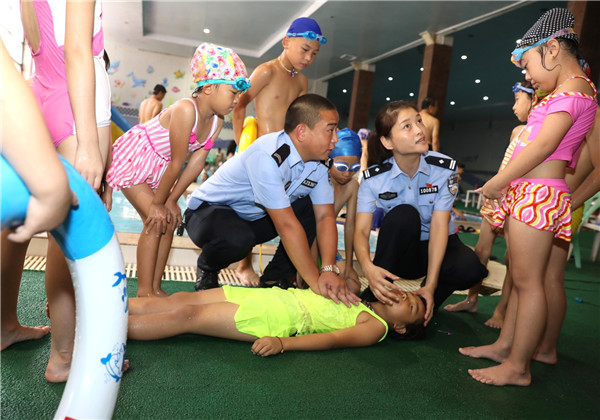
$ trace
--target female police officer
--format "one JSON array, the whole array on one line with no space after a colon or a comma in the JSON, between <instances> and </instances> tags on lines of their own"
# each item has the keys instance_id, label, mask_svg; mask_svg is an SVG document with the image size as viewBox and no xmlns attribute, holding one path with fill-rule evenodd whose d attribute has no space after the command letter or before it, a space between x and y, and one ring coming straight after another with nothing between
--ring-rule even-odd
<instances>
[{"instance_id":1,"label":"female police officer","mask_svg":"<svg viewBox=\"0 0 600 420\"><path fill-rule=\"evenodd\" d=\"M389 303L397 298L392 289L401 290L391 282L400 277L411 279L427 276L421 287L416 293L427 301L426 324L431 319L434 310L455 290L469 288L487 276L487 270L480 262L474 252L459 240L450 216L457 190L456 161L437 152L428 152L425 129L417 109L409 102L400 101L390 103L380 110L376 116L375 129L368 141L369 168L364 171L359 191L355 235L355 251L371 290L377 299L384 303ZM374 261L370 260L369 237L375 204L384 209L385 216L379 233Z\"/></svg>"}]
</instances>

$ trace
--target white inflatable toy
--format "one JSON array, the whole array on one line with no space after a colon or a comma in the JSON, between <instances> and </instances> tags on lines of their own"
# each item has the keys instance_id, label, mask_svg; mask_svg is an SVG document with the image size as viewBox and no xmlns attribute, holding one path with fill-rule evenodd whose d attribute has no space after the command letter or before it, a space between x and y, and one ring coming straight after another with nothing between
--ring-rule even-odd
<instances>
[{"instance_id":1,"label":"white inflatable toy","mask_svg":"<svg viewBox=\"0 0 600 420\"><path fill-rule=\"evenodd\" d=\"M122 375L126 344L128 307L127 284L123 260L116 234L107 212L99 197L73 167L61 158L68 176L71 189L76 193L79 203L78 208L72 208L62 225L50 233L57 241L66 257L74 285L76 304L76 328L73 357L69 376L55 418L90 419L108 419L112 417ZM0 216L2 229L23 224L30 195L25 185L7 161L1 156L0 193Z\"/></svg>"}]
</instances>

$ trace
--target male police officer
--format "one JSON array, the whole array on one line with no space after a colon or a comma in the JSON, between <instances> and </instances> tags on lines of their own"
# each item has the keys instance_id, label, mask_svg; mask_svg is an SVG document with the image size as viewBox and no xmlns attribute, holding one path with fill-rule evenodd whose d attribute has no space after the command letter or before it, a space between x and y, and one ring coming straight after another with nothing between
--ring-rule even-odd
<instances>
[{"instance_id":1,"label":"male police officer","mask_svg":"<svg viewBox=\"0 0 600 420\"><path fill-rule=\"evenodd\" d=\"M281 242L272 261L268 264L261 279L261 285L288 285L281 282L294 275L297 270L314 292L337 301L357 303L359 299L348 290L335 264L337 245L337 231L333 209L333 189L328 178L328 169L323 163L338 141L335 133L339 118L335 106L325 98L311 93L299 97L290 105L286 114L284 130L262 136L242 153L229 160L190 196L185 217L188 233L193 242L203 250L198 260L198 275L196 290L218 287L218 271L246 256L254 246L280 235ZM309 247L316 235L323 264L320 271L311 256Z\"/></svg>"}]
</instances>

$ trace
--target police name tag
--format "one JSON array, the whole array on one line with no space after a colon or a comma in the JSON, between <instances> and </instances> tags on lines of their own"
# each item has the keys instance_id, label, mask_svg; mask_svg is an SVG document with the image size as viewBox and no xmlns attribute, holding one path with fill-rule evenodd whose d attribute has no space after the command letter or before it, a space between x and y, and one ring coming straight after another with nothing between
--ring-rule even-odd
<instances>
[{"instance_id":1,"label":"police name tag","mask_svg":"<svg viewBox=\"0 0 600 420\"><path fill-rule=\"evenodd\" d=\"M427 194L438 193L438 187L436 186L426 186L428 187L423 187L419 189L419 194L422 195Z\"/></svg>"},{"instance_id":2,"label":"police name tag","mask_svg":"<svg viewBox=\"0 0 600 420\"><path fill-rule=\"evenodd\" d=\"M305 179L302 183L302 185L303 185L310 188L314 188L317 184L318 183L309 179Z\"/></svg>"},{"instance_id":3,"label":"police name tag","mask_svg":"<svg viewBox=\"0 0 600 420\"><path fill-rule=\"evenodd\" d=\"M399 195L395 192L383 192L385 193L381 193L377 196L383 200L390 200L394 199Z\"/></svg>"}]
</instances>

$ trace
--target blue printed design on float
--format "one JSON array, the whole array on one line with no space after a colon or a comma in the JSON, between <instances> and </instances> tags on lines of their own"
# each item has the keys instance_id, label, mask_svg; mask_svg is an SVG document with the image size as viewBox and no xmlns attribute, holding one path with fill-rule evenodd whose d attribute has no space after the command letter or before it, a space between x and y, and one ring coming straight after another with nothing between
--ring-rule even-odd
<instances>
[{"instance_id":1,"label":"blue printed design on float","mask_svg":"<svg viewBox=\"0 0 600 420\"><path fill-rule=\"evenodd\" d=\"M115 380L115 382L119 382L122 376L123 372L123 368L125 357L125 351L126 347L124 342L120 344L116 344L113 352L109 353L106 357L100 359L101 363L105 366L107 372L106 377L106 382L110 381L111 378Z\"/></svg>"},{"instance_id":2,"label":"blue printed design on float","mask_svg":"<svg viewBox=\"0 0 600 420\"><path fill-rule=\"evenodd\" d=\"M60 156L68 176L70 188L74 191L78 198L80 205L76 207L72 207L63 224L51 232L61 247L65 256L73 261L85 258L97 252L108 244L115 232L107 211L98 195L93 189L76 170L76 169Z\"/></svg>"},{"instance_id":3,"label":"blue printed design on float","mask_svg":"<svg viewBox=\"0 0 600 420\"><path fill-rule=\"evenodd\" d=\"M115 282L112 286L112 287L116 287L123 282L123 287L122 291L121 300L124 302L125 306L124 312L127 313L128 311L128 307L127 286L126 277L125 273L118 272L113 274L118 278Z\"/></svg>"}]
</instances>

